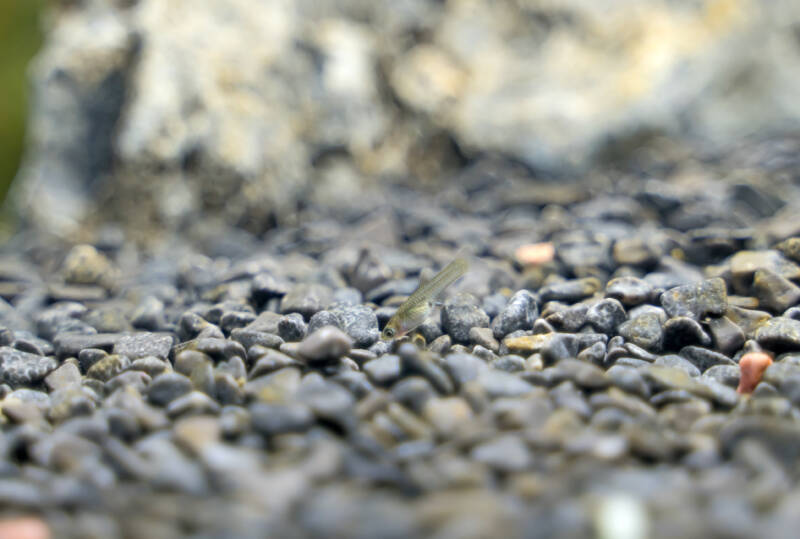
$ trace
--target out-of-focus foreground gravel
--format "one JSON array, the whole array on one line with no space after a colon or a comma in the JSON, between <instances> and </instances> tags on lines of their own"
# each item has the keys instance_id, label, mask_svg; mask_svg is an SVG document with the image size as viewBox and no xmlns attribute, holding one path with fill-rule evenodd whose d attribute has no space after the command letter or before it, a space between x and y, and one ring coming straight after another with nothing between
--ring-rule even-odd
<instances>
[{"instance_id":1,"label":"out-of-focus foreground gravel","mask_svg":"<svg viewBox=\"0 0 800 539\"><path fill-rule=\"evenodd\" d=\"M687 7L656 1L604 10L589 2L265 2L85 1L54 6L47 45L32 70L36 96L28 158L15 190L22 228L0 251L0 517L41 516L55 537L502 537L701 538L794 537L800 523L800 137L790 134L754 137L751 132L788 127L799 116L784 67L797 66L796 25L800 11L793 3L699 2ZM407 340L383 342L379 331L429 270L438 270L459 254L470 258L470 271L447 291L440 309ZM741 358L773 358L752 394L739 394ZM771 46L761 55L751 50L768 35Z\"/></svg>"}]
</instances>

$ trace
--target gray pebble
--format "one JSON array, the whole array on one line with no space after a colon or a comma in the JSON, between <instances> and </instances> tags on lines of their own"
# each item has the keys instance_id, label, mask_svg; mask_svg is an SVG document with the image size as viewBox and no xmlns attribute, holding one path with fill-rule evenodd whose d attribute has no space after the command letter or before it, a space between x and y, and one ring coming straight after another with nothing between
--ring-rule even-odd
<instances>
[{"instance_id":1,"label":"gray pebble","mask_svg":"<svg viewBox=\"0 0 800 539\"><path fill-rule=\"evenodd\" d=\"M98 398L92 391L78 385L74 385L54 391L51 395L51 404L47 414L52 423L59 423L65 420L73 417L91 415L94 411L96 406L94 401Z\"/></svg>"},{"instance_id":2,"label":"gray pebble","mask_svg":"<svg viewBox=\"0 0 800 539\"><path fill-rule=\"evenodd\" d=\"M301 283L293 286L283 297L280 304L280 310L281 314L288 314L294 312L300 313L306 320L310 319L313 315L329 304L332 298L332 292L330 288L322 284L310 283Z\"/></svg>"},{"instance_id":3,"label":"gray pebble","mask_svg":"<svg viewBox=\"0 0 800 539\"><path fill-rule=\"evenodd\" d=\"M580 350L580 341L576 334L560 333L553 333L545 343L540 352L545 362L551 364L563 359L572 358L576 357Z\"/></svg>"},{"instance_id":4,"label":"gray pebble","mask_svg":"<svg viewBox=\"0 0 800 539\"><path fill-rule=\"evenodd\" d=\"M203 392L209 395L215 395L214 372L210 362L205 362L195 366L189 374L189 377L195 390Z\"/></svg>"},{"instance_id":5,"label":"gray pebble","mask_svg":"<svg viewBox=\"0 0 800 539\"><path fill-rule=\"evenodd\" d=\"M174 370L177 372L188 376L193 371L198 364L211 364L211 358L204 353L193 350L186 350L176 355L174 366Z\"/></svg>"},{"instance_id":6,"label":"gray pebble","mask_svg":"<svg viewBox=\"0 0 800 539\"><path fill-rule=\"evenodd\" d=\"M221 406L205 393L198 391L192 391L170 401L166 408L166 412L169 417L173 418L191 415L211 414L215 415L219 413Z\"/></svg>"},{"instance_id":7,"label":"gray pebble","mask_svg":"<svg viewBox=\"0 0 800 539\"><path fill-rule=\"evenodd\" d=\"M426 357L422 357L414 344L410 343L403 343L397 350L397 355L400 357L404 373L414 374L418 374L428 379L437 391L443 394L451 394L455 389L451 379L443 368Z\"/></svg>"},{"instance_id":8,"label":"gray pebble","mask_svg":"<svg viewBox=\"0 0 800 539\"><path fill-rule=\"evenodd\" d=\"M504 355L491 362L491 367L495 369L511 373L524 371L526 367L525 359L520 356L514 355Z\"/></svg>"},{"instance_id":9,"label":"gray pebble","mask_svg":"<svg viewBox=\"0 0 800 539\"><path fill-rule=\"evenodd\" d=\"M780 317L774 317L766 322L757 329L755 336L756 340L759 344L768 349L776 352L790 350L800 350L800 321L788 318Z\"/></svg>"},{"instance_id":10,"label":"gray pebble","mask_svg":"<svg viewBox=\"0 0 800 539\"><path fill-rule=\"evenodd\" d=\"M346 305L360 305L363 301L363 295L357 288L349 287L337 288L334 292L332 298L333 303L336 303Z\"/></svg>"},{"instance_id":11,"label":"gray pebble","mask_svg":"<svg viewBox=\"0 0 800 539\"><path fill-rule=\"evenodd\" d=\"M310 334L303 340L298 349L298 353L311 364L323 364L338 360L340 358L346 356L352 346L352 341L349 336L338 328L333 326L325 326Z\"/></svg>"},{"instance_id":12,"label":"gray pebble","mask_svg":"<svg viewBox=\"0 0 800 539\"><path fill-rule=\"evenodd\" d=\"M472 449L470 456L473 460L486 464L499 471L511 473L523 471L529 467L533 461L531 454L524 442L518 436L510 435L505 435L497 439L480 445Z\"/></svg>"},{"instance_id":13,"label":"gray pebble","mask_svg":"<svg viewBox=\"0 0 800 539\"><path fill-rule=\"evenodd\" d=\"M98 334L95 329L79 319L82 316L86 313L87 309L84 305L76 302L63 302L55 304L38 315L35 320L36 333L39 337L51 341L61 334L84 335Z\"/></svg>"},{"instance_id":14,"label":"gray pebble","mask_svg":"<svg viewBox=\"0 0 800 539\"><path fill-rule=\"evenodd\" d=\"M132 370L128 370L120 373L108 380L104 386L107 393L111 393L120 388L135 388L138 392L143 393L151 381L152 377L145 372Z\"/></svg>"},{"instance_id":15,"label":"gray pebble","mask_svg":"<svg viewBox=\"0 0 800 539\"><path fill-rule=\"evenodd\" d=\"M0 327L0 346L9 346L15 339L14 332L9 329L5 327Z\"/></svg>"},{"instance_id":16,"label":"gray pebble","mask_svg":"<svg viewBox=\"0 0 800 539\"><path fill-rule=\"evenodd\" d=\"M153 356L163 359L168 359L173 343L173 337L167 334L149 333L138 333L131 335L124 335L115 342L113 352L116 354L123 355L132 360L142 357Z\"/></svg>"},{"instance_id":17,"label":"gray pebble","mask_svg":"<svg viewBox=\"0 0 800 539\"><path fill-rule=\"evenodd\" d=\"M401 374L401 361L399 356L391 354L386 354L379 358L366 362L363 367L364 371L375 384L380 385L389 385L399 379Z\"/></svg>"},{"instance_id":18,"label":"gray pebble","mask_svg":"<svg viewBox=\"0 0 800 539\"><path fill-rule=\"evenodd\" d=\"M73 385L81 383L81 373L77 366L73 363L65 363L46 376L44 380L47 387L52 391Z\"/></svg>"},{"instance_id":19,"label":"gray pebble","mask_svg":"<svg viewBox=\"0 0 800 539\"><path fill-rule=\"evenodd\" d=\"M342 329L340 318L335 314L327 310L321 310L314 314L310 319L307 330L307 334L313 333L326 326L333 326Z\"/></svg>"},{"instance_id":20,"label":"gray pebble","mask_svg":"<svg viewBox=\"0 0 800 539\"><path fill-rule=\"evenodd\" d=\"M565 332L574 332L580 329L587 321L587 313L589 308L587 304L583 303L579 303L546 316L546 321L552 325L553 327ZM550 305L554 304L551 301ZM543 311L543 316L546 314Z\"/></svg>"},{"instance_id":21,"label":"gray pebble","mask_svg":"<svg viewBox=\"0 0 800 539\"><path fill-rule=\"evenodd\" d=\"M379 357L385 353L389 353L391 346L390 342L381 340L379 340L371 346L368 350L372 353Z\"/></svg>"},{"instance_id":22,"label":"gray pebble","mask_svg":"<svg viewBox=\"0 0 800 539\"><path fill-rule=\"evenodd\" d=\"M607 348L606 344L601 342L597 342L579 352L577 356L579 360L599 365L603 364L606 356Z\"/></svg>"},{"instance_id":23,"label":"gray pebble","mask_svg":"<svg viewBox=\"0 0 800 539\"><path fill-rule=\"evenodd\" d=\"M443 367L453 380L457 387L461 387L468 382L477 379L478 376L489 369L489 365L483 360L473 355L467 354L450 354L443 358L442 363Z\"/></svg>"},{"instance_id":24,"label":"gray pebble","mask_svg":"<svg viewBox=\"0 0 800 539\"><path fill-rule=\"evenodd\" d=\"M514 375L506 372L490 369L479 374L477 381L490 398L509 397L518 397L527 394L533 390L533 386L529 383Z\"/></svg>"},{"instance_id":25,"label":"gray pebble","mask_svg":"<svg viewBox=\"0 0 800 539\"><path fill-rule=\"evenodd\" d=\"M543 302L553 301L576 302L592 295L600 289L601 285L598 279L591 277L570 280L552 284L543 287L539 290L539 294Z\"/></svg>"},{"instance_id":26,"label":"gray pebble","mask_svg":"<svg viewBox=\"0 0 800 539\"><path fill-rule=\"evenodd\" d=\"M131 314L131 323L134 328L150 331L157 331L162 328L165 322L164 303L156 297L152 296L147 296L138 305Z\"/></svg>"},{"instance_id":27,"label":"gray pebble","mask_svg":"<svg viewBox=\"0 0 800 539\"><path fill-rule=\"evenodd\" d=\"M310 428L314 421L314 416L308 406L299 403L287 404L254 403L249 409L251 423L254 430L266 436L272 436L289 432L302 432Z\"/></svg>"},{"instance_id":28,"label":"gray pebble","mask_svg":"<svg viewBox=\"0 0 800 539\"><path fill-rule=\"evenodd\" d=\"M284 339L277 335L270 333L258 331L254 331L246 328L236 328L231 331L231 339L241 344L244 349L248 350L254 346L260 346L266 348L278 348L284 343Z\"/></svg>"},{"instance_id":29,"label":"gray pebble","mask_svg":"<svg viewBox=\"0 0 800 539\"><path fill-rule=\"evenodd\" d=\"M652 362L647 361L631 357L621 357L614 362L614 366L615 365L631 367L638 368L646 366L651 364Z\"/></svg>"},{"instance_id":30,"label":"gray pebble","mask_svg":"<svg viewBox=\"0 0 800 539\"><path fill-rule=\"evenodd\" d=\"M423 337L426 343L431 343L441 336L443 335L442 329L440 323L434 319L428 318L419 326L413 331Z\"/></svg>"},{"instance_id":31,"label":"gray pebble","mask_svg":"<svg viewBox=\"0 0 800 539\"><path fill-rule=\"evenodd\" d=\"M257 304L262 304L273 298L281 298L290 291L290 284L280 278L275 276L268 272L263 272L254 276L251 285L251 293L254 300Z\"/></svg>"},{"instance_id":32,"label":"gray pebble","mask_svg":"<svg viewBox=\"0 0 800 539\"><path fill-rule=\"evenodd\" d=\"M246 350L243 345L236 341L222 338L199 338L183 343L175 347L175 358L185 351L192 351L201 352L215 361L223 361L235 357L246 357Z\"/></svg>"},{"instance_id":33,"label":"gray pebble","mask_svg":"<svg viewBox=\"0 0 800 539\"><path fill-rule=\"evenodd\" d=\"M178 322L178 335L182 341L190 340L196 338L201 331L211 324L198 314L193 312L187 311L182 314Z\"/></svg>"},{"instance_id":34,"label":"gray pebble","mask_svg":"<svg viewBox=\"0 0 800 539\"><path fill-rule=\"evenodd\" d=\"M753 290L754 294L759 300L759 307L775 312L780 313L793 306L797 305L800 300L800 288L792 282L784 277L770 270L761 268L755 271L753 282Z\"/></svg>"},{"instance_id":35,"label":"gray pebble","mask_svg":"<svg viewBox=\"0 0 800 539\"><path fill-rule=\"evenodd\" d=\"M703 348L695 346L687 346L680 350L680 356L687 359L697 367L701 372L705 372L709 368L716 365L735 365L734 361L722 354Z\"/></svg>"},{"instance_id":36,"label":"gray pebble","mask_svg":"<svg viewBox=\"0 0 800 539\"><path fill-rule=\"evenodd\" d=\"M770 418L754 416L743 416L734 418L723 426L719 434L719 439L723 452L728 455L732 454L741 443L747 440L756 440L769 450L770 454L777 458L785 466L793 466L800 454L800 428L795 421L777 418Z\"/></svg>"},{"instance_id":37,"label":"gray pebble","mask_svg":"<svg viewBox=\"0 0 800 539\"><path fill-rule=\"evenodd\" d=\"M494 337L493 332L490 328L476 327L470 329L469 334L470 342L473 344L479 345L496 353L498 352L500 344Z\"/></svg>"},{"instance_id":38,"label":"gray pebble","mask_svg":"<svg viewBox=\"0 0 800 539\"><path fill-rule=\"evenodd\" d=\"M494 293L483 298L482 303L482 308L492 320L493 319L502 313L509 300L503 295L499 293Z\"/></svg>"},{"instance_id":39,"label":"gray pebble","mask_svg":"<svg viewBox=\"0 0 800 539\"><path fill-rule=\"evenodd\" d=\"M620 335L629 341L649 351L658 353L661 350L664 338L664 334L659 317L655 314L649 313L645 313L629 320L620 325L618 329Z\"/></svg>"},{"instance_id":40,"label":"gray pebble","mask_svg":"<svg viewBox=\"0 0 800 539\"><path fill-rule=\"evenodd\" d=\"M287 355L275 350L268 350L265 354L259 357L249 374L249 378L251 379L266 375L282 368L289 366L299 366L300 364L294 359Z\"/></svg>"},{"instance_id":41,"label":"gray pebble","mask_svg":"<svg viewBox=\"0 0 800 539\"><path fill-rule=\"evenodd\" d=\"M42 356L46 355L44 351L37 343L32 340L21 338L17 338L12 344L11 346L16 349L21 351L37 355Z\"/></svg>"},{"instance_id":42,"label":"gray pebble","mask_svg":"<svg viewBox=\"0 0 800 539\"><path fill-rule=\"evenodd\" d=\"M103 382L106 382L130 366L130 361L127 356L112 354L104 357L98 361L86 372L86 376Z\"/></svg>"},{"instance_id":43,"label":"gray pebble","mask_svg":"<svg viewBox=\"0 0 800 539\"><path fill-rule=\"evenodd\" d=\"M17 350L8 346L0 347L0 381L8 384L12 387L23 385L30 385L40 381L58 366L58 362L52 357L45 357Z\"/></svg>"},{"instance_id":44,"label":"gray pebble","mask_svg":"<svg viewBox=\"0 0 800 539\"><path fill-rule=\"evenodd\" d=\"M100 333L90 334L86 334L64 333L55 338L54 343L56 355L60 360L69 357L77 357L82 350L87 349L100 349L110 353L117 341L124 336L120 334L104 334Z\"/></svg>"},{"instance_id":45,"label":"gray pebble","mask_svg":"<svg viewBox=\"0 0 800 539\"><path fill-rule=\"evenodd\" d=\"M420 376L412 376L414 375L403 378L394 385L391 390L392 395L398 402L420 414L428 400L437 396L437 392L428 380Z\"/></svg>"},{"instance_id":46,"label":"gray pebble","mask_svg":"<svg viewBox=\"0 0 800 539\"><path fill-rule=\"evenodd\" d=\"M338 326L351 338L356 348L368 348L378 340L380 335L377 318L373 310L368 307L361 305L334 305L329 308L330 312L338 318L339 322Z\"/></svg>"},{"instance_id":47,"label":"gray pebble","mask_svg":"<svg viewBox=\"0 0 800 539\"><path fill-rule=\"evenodd\" d=\"M443 331L451 336L454 342L459 343L469 343L469 332L472 327L488 327L490 321L488 315L478 307L476 299L471 295L462 293L446 301L441 311L441 323Z\"/></svg>"},{"instance_id":48,"label":"gray pebble","mask_svg":"<svg viewBox=\"0 0 800 539\"><path fill-rule=\"evenodd\" d=\"M497 359L497 355L490 350L480 345L475 345L470 352L474 355L489 363Z\"/></svg>"},{"instance_id":49,"label":"gray pebble","mask_svg":"<svg viewBox=\"0 0 800 539\"><path fill-rule=\"evenodd\" d=\"M640 396L644 398L649 398L650 394L649 386L640 373L636 368L619 365L613 365L605 372L609 380L612 384L629 393Z\"/></svg>"},{"instance_id":50,"label":"gray pebble","mask_svg":"<svg viewBox=\"0 0 800 539\"><path fill-rule=\"evenodd\" d=\"M452 344L452 340L449 335L441 335L428 345L428 350L434 353L441 355L445 355L451 348Z\"/></svg>"},{"instance_id":51,"label":"gray pebble","mask_svg":"<svg viewBox=\"0 0 800 539\"><path fill-rule=\"evenodd\" d=\"M88 348L80 351L78 355L78 361L81 371L85 373L96 363L108 355L108 353L103 350L94 348Z\"/></svg>"},{"instance_id":52,"label":"gray pebble","mask_svg":"<svg viewBox=\"0 0 800 539\"><path fill-rule=\"evenodd\" d=\"M562 381L569 381L580 387L591 389L599 389L607 387L610 383L603 369L593 364L573 359L566 359L559 362L552 368L554 372L552 376L553 382L558 383Z\"/></svg>"},{"instance_id":53,"label":"gray pebble","mask_svg":"<svg viewBox=\"0 0 800 539\"><path fill-rule=\"evenodd\" d=\"M291 342L301 341L306 336L307 326L302 317L299 313L292 313L282 317L278 323L278 334L284 341Z\"/></svg>"},{"instance_id":54,"label":"gray pebble","mask_svg":"<svg viewBox=\"0 0 800 539\"><path fill-rule=\"evenodd\" d=\"M647 302L652 298L654 289L647 281L634 277L628 276L615 278L609 281L606 286L606 297L616 299L624 306L631 307Z\"/></svg>"},{"instance_id":55,"label":"gray pebble","mask_svg":"<svg viewBox=\"0 0 800 539\"><path fill-rule=\"evenodd\" d=\"M679 369L685 372L689 375L695 377L700 375L702 371L694 363L679 355L665 355L657 358L654 362L655 365Z\"/></svg>"},{"instance_id":56,"label":"gray pebble","mask_svg":"<svg viewBox=\"0 0 800 539\"><path fill-rule=\"evenodd\" d=\"M158 406L165 406L177 398L192 391L192 381L187 377L178 373L173 372L159 375L151 382L147 395L150 402Z\"/></svg>"},{"instance_id":57,"label":"gray pebble","mask_svg":"<svg viewBox=\"0 0 800 539\"><path fill-rule=\"evenodd\" d=\"M282 317L282 316L274 312L264 311L258 315L256 319L245 327L247 330L267 333L278 334L278 326Z\"/></svg>"},{"instance_id":58,"label":"gray pebble","mask_svg":"<svg viewBox=\"0 0 800 539\"><path fill-rule=\"evenodd\" d=\"M667 320L663 328L664 332L663 347L667 350L679 350L688 345L693 345L697 344L706 347L711 346L712 342L710 337L703 329L700 323L692 318L684 316L678 316Z\"/></svg>"},{"instance_id":59,"label":"gray pebble","mask_svg":"<svg viewBox=\"0 0 800 539\"><path fill-rule=\"evenodd\" d=\"M703 374L704 377L711 378L719 382L734 388L738 386L740 375L740 368L736 365L729 365L723 364L721 365L714 365L707 369Z\"/></svg>"},{"instance_id":60,"label":"gray pebble","mask_svg":"<svg viewBox=\"0 0 800 539\"><path fill-rule=\"evenodd\" d=\"M247 369L243 359L235 355L228 360L217 364L215 370L218 372L226 372L231 374L236 379L245 379L247 375Z\"/></svg>"},{"instance_id":61,"label":"gray pebble","mask_svg":"<svg viewBox=\"0 0 800 539\"><path fill-rule=\"evenodd\" d=\"M234 330L244 328L256 320L256 316L253 312L235 310L226 312L220 317L219 326L223 331L223 332L229 334Z\"/></svg>"},{"instance_id":62,"label":"gray pebble","mask_svg":"<svg viewBox=\"0 0 800 539\"><path fill-rule=\"evenodd\" d=\"M697 320L709 315L720 316L724 314L727 308L727 297L725 281L719 278L714 278L699 283L679 286L666 291L661 296L660 300L662 306L670 317L687 316Z\"/></svg>"},{"instance_id":63,"label":"gray pebble","mask_svg":"<svg viewBox=\"0 0 800 539\"><path fill-rule=\"evenodd\" d=\"M245 391L232 375L228 373L215 372L214 377L214 384L215 400L224 405L238 405L243 403L245 399Z\"/></svg>"},{"instance_id":64,"label":"gray pebble","mask_svg":"<svg viewBox=\"0 0 800 539\"><path fill-rule=\"evenodd\" d=\"M297 400L307 405L316 417L334 423L344 430L347 431L355 426L356 419L353 409L356 400L351 393L338 384L320 378L312 378L306 377L301 384L297 393Z\"/></svg>"},{"instance_id":65,"label":"gray pebble","mask_svg":"<svg viewBox=\"0 0 800 539\"><path fill-rule=\"evenodd\" d=\"M709 319L707 323L715 348L724 354L731 355L741 348L745 341L744 333L740 327L732 322L727 316Z\"/></svg>"},{"instance_id":66,"label":"gray pebble","mask_svg":"<svg viewBox=\"0 0 800 539\"><path fill-rule=\"evenodd\" d=\"M221 325L222 318L229 313L242 313L253 314L253 310L251 306L239 300L225 300L209 307L201 313L204 319L215 325Z\"/></svg>"},{"instance_id":67,"label":"gray pebble","mask_svg":"<svg viewBox=\"0 0 800 539\"><path fill-rule=\"evenodd\" d=\"M538 300L536 296L527 290L518 290L511 298L495 319L492 325L493 332L496 339L501 339L514 331L531 329L538 316Z\"/></svg>"},{"instance_id":68,"label":"gray pebble","mask_svg":"<svg viewBox=\"0 0 800 539\"><path fill-rule=\"evenodd\" d=\"M609 335L613 335L618 326L624 322L627 317L624 309L620 301L612 298L607 298L596 303L589 308L586 315L586 321L597 331Z\"/></svg>"}]
</instances>

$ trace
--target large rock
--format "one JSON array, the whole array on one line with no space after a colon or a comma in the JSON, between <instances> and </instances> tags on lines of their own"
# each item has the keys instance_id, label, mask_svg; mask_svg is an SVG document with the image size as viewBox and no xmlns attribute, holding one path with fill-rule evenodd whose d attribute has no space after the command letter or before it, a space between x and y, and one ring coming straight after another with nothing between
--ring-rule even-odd
<instances>
[{"instance_id":1,"label":"large rock","mask_svg":"<svg viewBox=\"0 0 800 539\"><path fill-rule=\"evenodd\" d=\"M639 149L643 132L690 134L723 144L771 127L790 126L800 118L800 106L794 97L799 63L794 28L800 19L800 5L792 2L723 2L703 0L689 4L657 0L604 3L576 0L560 3L496 3L485 0L440 2L350 2L214 0L208 2L143 0L133 3L89 0L53 4L45 44L31 69L33 94L29 149L16 194L23 216L54 232L67 235L96 209L144 236L193 220L219 219L261 230L271 219L293 214L297 196L347 204L362 191L367 177L384 174L432 178L459 165L462 154L497 152L540 168L584 167L613 139Z\"/></svg>"}]
</instances>

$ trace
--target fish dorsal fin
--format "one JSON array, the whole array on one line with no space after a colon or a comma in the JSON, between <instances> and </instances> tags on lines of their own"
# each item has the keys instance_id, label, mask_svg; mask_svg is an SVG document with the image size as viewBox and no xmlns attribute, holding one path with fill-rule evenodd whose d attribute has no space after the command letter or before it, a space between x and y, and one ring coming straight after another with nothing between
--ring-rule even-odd
<instances>
[{"instance_id":1,"label":"fish dorsal fin","mask_svg":"<svg viewBox=\"0 0 800 539\"><path fill-rule=\"evenodd\" d=\"M458 258L451 262L424 284L421 284L409 299L414 303L424 301L431 305L444 290L448 286L460 277L467 271L468 265L466 259Z\"/></svg>"}]
</instances>

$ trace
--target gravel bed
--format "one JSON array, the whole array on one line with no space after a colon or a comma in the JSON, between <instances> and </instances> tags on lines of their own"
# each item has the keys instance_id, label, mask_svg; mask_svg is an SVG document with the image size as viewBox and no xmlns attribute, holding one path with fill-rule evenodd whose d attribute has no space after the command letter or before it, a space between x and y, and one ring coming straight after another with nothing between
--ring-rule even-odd
<instances>
[{"instance_id":1,"label":"gravel bed","mask_svg":"<svg viewBox=\"0 0 800 539\"><path fill-rule=\"evenodd\" d=\"M0 514L42 515L58 537L538 537L793 537L800 522L800 485L800 220L792 212L800 198L792 180L774 173L768 182L730 180L712 163L696 163L700 180L672 182L623 176L605 183L535 182L501 160L478 161L442 188L427 193L389 185L346 206L314 204L298 210L295 225L283 224L256 237L237 229L193 224L155 248L138 246L111 225L77 243L68 243L31 230L22 232L0 251ZM425 272L437 271L459 253L471 259L469 272L447 290L441 307L409 338L385 343L379 332ZM763 353L773 359L750 395L737 392L742 356Z\"/></svg>"}]
</instances>

